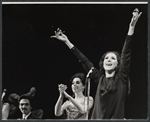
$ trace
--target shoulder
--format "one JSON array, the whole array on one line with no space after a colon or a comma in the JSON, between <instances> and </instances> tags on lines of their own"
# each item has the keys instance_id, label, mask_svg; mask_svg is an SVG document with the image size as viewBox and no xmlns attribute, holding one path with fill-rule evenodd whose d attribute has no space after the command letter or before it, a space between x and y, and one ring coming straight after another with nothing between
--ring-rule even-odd
<instances>
[{"instance_id":1,"label":"shoulder","mask_svg":"<svg viewBox=\"0 0 150 122\"><path fill-rule=\"evenodd\" d=\"M89 96L89 100L92 101L93 101L93 97L91 96Z\"/></svg>"},{"instance_id":2,"label":"shoulder","mask_svg":"<svg viewBox=\"0 0 150 122\"><path fill-rule=\"evenodd\" d=\"M40 109L32 111L32 115L33 113L35 117L36 115L36 117L41 119L43 115L43 113L44 113L42 109Z\"/></svg>"},{"instance_id":3,"label":"shoulder","mask_svg":"<svg viewBox=\"0 0 150 122\"><path fill-rule=\"evenodd\" d=\"M36 117L33 113L31 113L28 118L29 119L40 119L37 115Z\"/></svg>"},{"instance_id":4,"label":"shoulder","mask_svg":"<svg viewBox=\"0 0 150 122\"><path fill-rule=\"evenodd\" d=\"M93 101L93 97L91 96L89 96L89 100L89 101ZM88 98L88 97L86 97L86 101Z\"/></svg>"}]
</instances>

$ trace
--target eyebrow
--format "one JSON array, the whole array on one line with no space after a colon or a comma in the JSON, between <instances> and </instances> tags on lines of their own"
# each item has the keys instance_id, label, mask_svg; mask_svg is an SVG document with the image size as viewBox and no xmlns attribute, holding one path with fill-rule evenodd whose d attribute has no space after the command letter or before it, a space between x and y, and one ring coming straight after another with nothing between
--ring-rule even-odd
<instances>
[{"instance_id":1,"label":"eyebrow","mask_svg":"<svg viewBox=\"0 0 150 122\"><path fill-rule=\"evenodd\" d=\"M20 103L20 105L29 105L29 103Z\"/></svg>"},{"instance_id":2,"label":"eyebrow","mask_svg":"<svg viewBox=\"0 0 150 122\"><path fill-rule=\"evenodd\" d=\"M110 56L115 58L117 57L115 56ZM105 56L106 59L108 56Z\"/></svg>"},{"instance_id":3,"label":"eyebrow","mask_svg":"<svg viewBox=\"0 0 150 122\"><path fill-rule=\"evenodd\" d=\"M73 83L78 82L82 82L78 80L76 81L71 82Z\"/></svg>"}]
</instances>

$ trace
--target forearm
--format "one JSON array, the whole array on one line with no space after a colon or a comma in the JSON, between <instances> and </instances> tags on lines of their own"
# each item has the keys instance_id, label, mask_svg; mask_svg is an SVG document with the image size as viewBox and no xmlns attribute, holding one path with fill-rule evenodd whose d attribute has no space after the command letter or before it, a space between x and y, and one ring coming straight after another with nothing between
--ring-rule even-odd
<instances>
[{"instance_id":1,"label":"forearm","mask_svg":"<svg viewBox=\"0 0 150 122\"><path fill-rule=\"evenodd\" d=\"M86 72L90 72L89 71L93 66L93 65L85 55L78 49L74 46L71 50L72 52L77 58L81 64L83 68L84 68Z\"/></svg>"},{"instance_id":2,"label":"forearm","mask_svg":"<svg viewBox=\"0 0 150 122\"><path fill-rule=\"evenodd\" d=\"M2 120L4 120L8 119L10 106L8 103L4 103L2 107Z\"/></svg>"},{"instance_id":3,"label":"forearm","mask_svg":"<svg viewBox=\"0 0 150 122\"><path fill-rule=\"evenodd\" d=\"M130 36L134 34L134 28L136 27L130 26L129 25L128 35L130 35Z\"/></svg>"},{"instance_id":4,"label":"forearm","mask_svg":"<svg viewBox=\"0 0 150 122\"><path fill-rule=\"evenodd\" d=\"M56 116L60 116L64 113L63 112L61 108L63 100L63 96L59 96L59 97L55 106L55 114Z\"/></svg>"},{"instance_id":5,"label":"forearm","mask_svg":"<svg viewBox=\"0 0 150 122\"><path fill-rule=\"evenodd\" d=\"M133 37L128 35L126 38L123 48L121 56L120 67L120 71L121 77L126 84L128 76L129 74L130 68L131 54L131 41L132 39L131 38Z\"/></svg>"},{"instance_id":6,"label":"forearm","mask_svg":"<svg viewBox=\"0 0 150 122\"><path fill-rule=\"evenodd\" d=\"M65 43L68 47L70 49L74 47L74 46L67 38L67 41Z\"/></svg>"},{"instance_id":7,"label":"forearm","mask_svg":"<svg viewBox=\"0 0 150 122\"><path fill-rule=\"evenodd\" d=\"M122 67L126 68L126 70L128 66L129 67L128 65L130 64L131 52L132 38L133 37L128 35L125 40L125 42L122 50L121 59L121 63Z\"/></svg>"}]
</instances>

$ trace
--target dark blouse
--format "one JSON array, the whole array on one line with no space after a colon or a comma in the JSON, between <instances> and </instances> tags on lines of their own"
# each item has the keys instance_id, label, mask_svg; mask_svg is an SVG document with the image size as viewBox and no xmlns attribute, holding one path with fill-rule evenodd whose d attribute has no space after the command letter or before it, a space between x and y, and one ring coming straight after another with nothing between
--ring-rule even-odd
<instances>
[{"instance_id":1,"label":"dark blouse","mask_svg":"<svg viewBox=\"0 0 150 122\"><path fill-rule=\"evenodd\" d=\"M127 35L122 51L121 56L120 66L118 71L114 76L110 78L106 78L104 73L95 68L94 68L92 73L90 77L91 77L91 81L95 81L97 84L97 91L96 91L94 107L92 112L91 119L124 119L124 106L125 98L127 91L127 85L129 81L129 74L130 66L131 48L131 38L132 36ZM87 72L93 67L94 67L92 63L90 62L86 56L85 56L74 46L71 50L79 60L79 61Z\"/></svg>"}]
</instances>

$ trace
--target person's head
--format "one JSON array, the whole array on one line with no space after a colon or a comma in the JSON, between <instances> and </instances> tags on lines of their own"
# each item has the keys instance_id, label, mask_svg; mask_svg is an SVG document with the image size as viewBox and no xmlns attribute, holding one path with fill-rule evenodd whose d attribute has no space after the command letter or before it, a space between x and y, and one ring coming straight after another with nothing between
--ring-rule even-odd
<instances>
[{"instance_id":1,"label":"person's head","mask_svg":"<svg viewBox=\"0 0 150 122\"><path fill-rule=\"evenodd\" d=\"M114 51L112 51L105 53L101 58L99 63L100 69L100 70L105 71L116 71L117 72L119 68L120 64L120 54L118 52Z\"/></svg>"},{"instance_id":2,"label":"person's head","mask_svg":"<svg viewBox=\"0 0 150 122\"><path fill-rule=\"evenodd\" d=\"M19 108L23 115L24 114L26 115L30 113L32 108L31 105L31 96L25 94L25 95L20 96L19 101Z\"/></svg>"},{"instance_id":3,"label":"person's head","mask_svg":"<svg viewBox=\"0 0 150 122\"><path fill-rule=\"evenodd\" d=\"M10 112L9 110L9 115L15 113L17 110L18 112L18 100L20 96L15 93L11 93L13 94L10 94L7 100L7 103L9 103L10 109L9 108Z\"/></svg>"},{"instance_id":4,"label":"person's head","mask_svg":"<svg viewBox=\"0 0 150 122\"><path fill-rule=\"evenodd\" d=\"M78 73L74 75L73 75L70 80L72 84L71 88L72 88L73 93L83 92L85 87L84 85L85 79L85 75L82 73Z\"/></svg>"},{"instance_id":5,"label":"person's head","mask_svg":"<svg viewBox=\"0 0 150 122\"><path fill-rule=\"evenodd\" d=\"M18 107L18 100L20 96L15 93L13 93L9 95L8 98L7 102L11 105L12 103L13 105Z\"/></svg>"}]
</instances>

